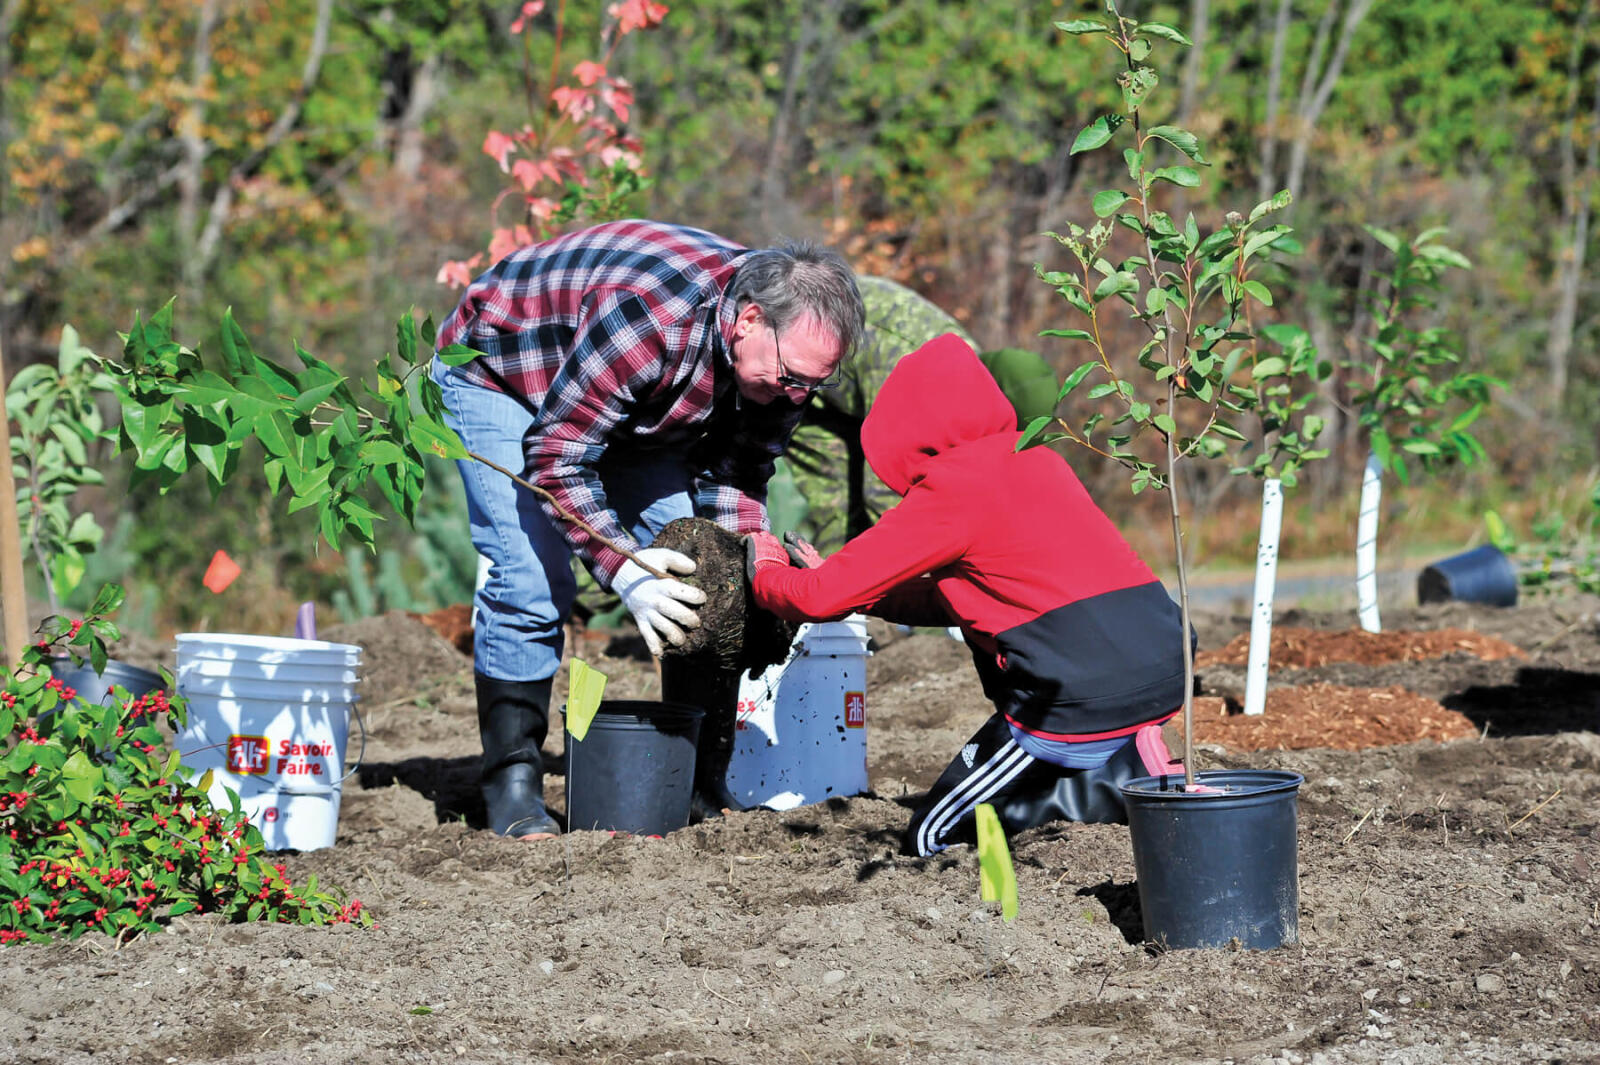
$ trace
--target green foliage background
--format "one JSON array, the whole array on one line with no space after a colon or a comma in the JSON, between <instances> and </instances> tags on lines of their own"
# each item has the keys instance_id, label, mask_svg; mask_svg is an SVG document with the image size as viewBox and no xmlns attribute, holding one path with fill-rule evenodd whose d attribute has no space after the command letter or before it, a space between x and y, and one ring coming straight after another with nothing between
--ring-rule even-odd
<instances>
[{"instance_id":1,"label":"green foliage background","mask_svg":"<svg viewBox=\"0 0 1600 1065\"><path fill-rule=\"evenodd\" d=\"M501 174L479 149L485 132L528 120L522 45L541 71L551 59L553 3L524 39L507 32L519 5L432 0L221 0L206 48L199 45L200 5L169 0L6 5L0 52L0 331L8 372L54 359L64 324L102 354L119 349L118 331L179 293L177 330L204 343L227 307L261 348L286 357L294 341L351 374L372 366L390 344L393 322L409 305L442 320L458 295L433 281L439 263L482 247ZM1466 517L1490 504L1523 529L1589 497L1566 488L1594 464L1600 373L1590 266L1594 249L1571 238L1594 196L1600 25L1592 0L1382 0L1357 21L1314 124L1302 119L1357 0L1209 0L1203 39L1193 24L1197 3L1131 3L1125 14L1179 24L1200 44L1194 69L1172 69L1152 121L1177 120L1200 135L1214 167L1202 191L1171 190L1166 210L1194 210L1213 228L1220 208L1285 186L1295 138L1305 131L1305 162L1290 219L1306 250L1275 290L1279 320L1304 325L1323 353L1354 357L1372 326L1365 309L1383 256L1365 226L1412 232L1441 223L1476 269L1453 273L1436 309L1415 326L1452 330L1475 369L1510 385L1481 428L1491 461L1448 480L1433 503L1408 497L1413 531L1439 525L1441 539L1472 535ZM655 182L635 208L758 244L782 235L819 237L844 249L861 271L903 280L953 312L984 348L1036 349L1061 370L1071 362L1066 342L1037 335L1062 321L1032 267L1060 268L1062 252L1040 234L1087 210L1116 159L1068 155L1071 139L1092 115L1112 109L1111 57L1073 46L1051 23L1100 10L1097 2L972 4L931 0L685 0L659 29L626 37L612 65L638 92L631 125ZM109 483L78 493L109 532L80 587L120 578L130 589L127 624L283 629L299 599L424 609L464 597L472 567L460 565L460 499L438 491L424 504L423 532L378 536L394 556L354 560L317 543L311 519L273 507L252 461L215 502L197 480L164 498L127 492L127 460L94 454ZM1361 454L1337 378L1324 395L1334 458L1306 477L1306 515L1349 513ZM563 66L594 54L604 3L569 2ZM1554 389L1550 351L1565 287L1577 292L1564 387ZM198 577L219 547L246 570L223 598L201 591ZM1196 505L1219 517L1249 494L1224 476L1196 486ZM1248 550L1249 522L1212 521L1198 553ZM1287 11L1277 123L1265 121L1279 4ZM301 85L322 17L327 20L319 70ZM292 131L268 144L274 121L298 105ZM1072 457L1093 489L1111 482L1101 469ZM1275 137L1276 160L1263 178L1267 143ZM1098 490L1113 509L1134 504Z\"/></svg>"}]
</instances>

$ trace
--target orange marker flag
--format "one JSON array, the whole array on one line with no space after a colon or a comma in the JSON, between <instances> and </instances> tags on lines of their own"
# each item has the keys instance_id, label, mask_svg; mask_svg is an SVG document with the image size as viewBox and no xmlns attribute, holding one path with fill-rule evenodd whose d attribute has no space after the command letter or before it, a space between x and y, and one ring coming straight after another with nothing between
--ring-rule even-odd
<instances>
[{"instance_id":1,"label":"orange marker flag","mask_svg":"<svg viewBox=\"0 0 1600 1065\"><path fill-rule=\"evenodd\" d=\"M202 582L206 588L215 594L220 594L241 574L241 568L224 551L219 549L215 553L208 566Z\"/></svg>"}]
</instances>

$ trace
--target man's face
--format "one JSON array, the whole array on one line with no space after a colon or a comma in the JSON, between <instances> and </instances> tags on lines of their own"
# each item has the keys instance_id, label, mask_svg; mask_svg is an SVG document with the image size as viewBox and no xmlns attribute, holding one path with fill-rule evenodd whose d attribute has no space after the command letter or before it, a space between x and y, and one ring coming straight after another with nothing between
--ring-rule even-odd
<instances>
[{"instance_id":1,"label":"man's face","mask_svg":"<svg viewBox=\"0 0 1600 1065\"><path fill-rule=\"evenodd\" d=\"M793 323L780 335L774 332L759 307L749 303L738 315L733 329L732 358L736 385L741 396L763 406L783 397L797 404L805 403L811 393L834 373L843 358L838 343L814 316L806 316Z\"/></svg>"}]
</instances>

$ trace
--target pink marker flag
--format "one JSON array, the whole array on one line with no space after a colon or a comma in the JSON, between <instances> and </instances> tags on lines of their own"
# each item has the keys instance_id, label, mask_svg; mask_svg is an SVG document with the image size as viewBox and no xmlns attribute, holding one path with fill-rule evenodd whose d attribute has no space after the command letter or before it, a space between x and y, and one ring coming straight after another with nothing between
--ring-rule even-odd
<instances>
[{"instance_id":1,"label":"pink marker flag","mask_svg":"<svg viewBox=\"0 0 1600 1065\"><path fill-rule=\"evenodd\" d=\"M205 587L214 594L220 594L241 574L241 568L224 551L219 549L215 553L210 562L202 581Z\"/></svg>"}]
</instances>

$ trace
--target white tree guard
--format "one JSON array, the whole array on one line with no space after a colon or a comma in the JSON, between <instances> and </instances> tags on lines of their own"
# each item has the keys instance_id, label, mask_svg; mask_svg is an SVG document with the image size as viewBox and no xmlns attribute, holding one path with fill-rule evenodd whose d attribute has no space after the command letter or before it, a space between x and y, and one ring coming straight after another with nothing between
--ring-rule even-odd
<instances>
[{"instance_id":1,"label":"white tree guard","mask_svg":"<svg viewBox=\"0 0 1600 1065\"><path fill-rule=\"evenodd\" d=\"M1246 715L1258 715L1264 712L1269 660L1276 570L1282 521L1283 501L1281 481L1275 477L1263 480L1262 509L1256 566L1244 709Z\"/></svg>"},{"instance_id":2,"label":"white tree guard","mask_svg":"<svg viewBox=\"0 0 1600 1065\"><path fill-rule=\"evenodd\" d=\"M1362 629L1369 632L1380 632L1376 567L1376 549L1382 486L1381 482L1382 468L1376 456L1370 452L1363 472L1358 519L1356 554L1357 570L1356 579L1359 619Z\"/></svg>"}]
</instances>

